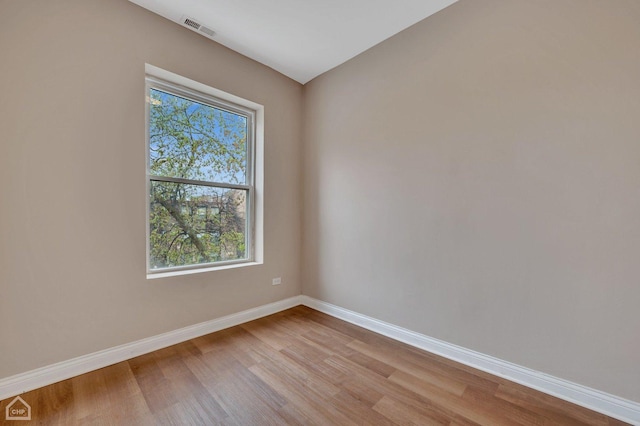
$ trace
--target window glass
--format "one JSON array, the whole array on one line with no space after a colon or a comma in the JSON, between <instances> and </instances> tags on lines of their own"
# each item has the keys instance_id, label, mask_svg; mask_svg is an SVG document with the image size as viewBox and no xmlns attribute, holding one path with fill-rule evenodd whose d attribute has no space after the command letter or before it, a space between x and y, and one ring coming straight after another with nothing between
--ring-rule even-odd
<instances>
[{"instance_id":1,"label":"window glass","mask_svg":"<svg viewBox=\"0 0 640 426\"><path fill-rule=\"evenodd\" d=\"M250 158L252 143L251 137L252 113L199 93L186 92L154 80L148 83L148 161L149 214L148 218L149 272L222 263L233 263L251 260L251 218L250 201L254 190Z\"/></svg>"}]
</instances>

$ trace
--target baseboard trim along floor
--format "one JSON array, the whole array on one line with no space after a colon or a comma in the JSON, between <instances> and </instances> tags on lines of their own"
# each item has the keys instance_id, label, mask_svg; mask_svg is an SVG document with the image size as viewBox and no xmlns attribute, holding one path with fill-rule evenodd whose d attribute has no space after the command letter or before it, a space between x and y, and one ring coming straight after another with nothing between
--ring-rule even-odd
<instances>
[{"instance_id":1,"label":"baseboard trim along floor","mask_svg":"<svg viewBox=\"0 0 640 426\"><path fill-rule=\"evenodd\" d=\"M552 376L493 357L393 325L359 313L306 296L302 296L302 304L316 310L415 347L441 356L491 374L503 378L606 415L636 425L640 425L640 404L606 393Z\"/></svg>"},{"instance_id":2,"label":"baseboard trim along floor","mask_svg":"<svg viewBox=\"0 0 640 426\"><path fill-rule=\"evenodd\" d=\"M316 310L415 347L444 357L573 403L635 425L640 425L640 404L584 386L558 378L490 356L452 344L325 302L303 295L293 297L169 332L54 364L9 377L0 380L0 400L64 380L179 343L263 317L300 305L304 305Z\"/></svg>"},{"instance_id":3,"label":"baseboard trim along floor","mask_svg":"<svg viewBox=\"0 0 640 426\"><path fill-rule=\"evenodd\" d=\"M302 296L297 296L286 299L183 328L100 351L5 378L0 380L0 401L13 396L111 365L179 343L257 319L297 306L301 304Z\"/></svg>"}]
</instances>

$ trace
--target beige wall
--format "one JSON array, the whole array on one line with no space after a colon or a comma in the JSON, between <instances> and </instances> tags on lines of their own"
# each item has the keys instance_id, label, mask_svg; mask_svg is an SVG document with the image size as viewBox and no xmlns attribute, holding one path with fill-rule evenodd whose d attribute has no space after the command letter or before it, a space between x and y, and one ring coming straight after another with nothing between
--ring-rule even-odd
<instances>
[{"instance_id":1,"label":"beige wall","mask_svg":"<svg viewBox=\"0 0 640 426\"><path fill-rule=\"evenodd\" d=\"M305 294L469 348L640 402L640 344L639 333L640 173L640 7L636 0L462 1L320 77L305 88L263 66L123 0L0 1L0 378L299 294L303 264ZM265 265L149 281L145 279L144 62L266 105ZM284 277L282 286L269 285L276 275ZM302 122L305 126L305 148L301 150ZM302 233L305 257L300 259Z\"/></svg>"},{"instance_id":2,"label":"beige wall","mask_svg":"<svg viewBox=\"0 0 640 426\"><path fill-rule=\"evenodd\" d=\"M640 108L640 3L636 0L482 0L463 0L305 85L304 294L474 350L640 402Z\"/></svg>"},{"instance_id":3,"label":"beige wall","mask_svg":"<svg viewBox=\"0 0 640 426\"><path fill-rule=\"evenodd\" d=\"M0 378L300 294L300 260L301 120L302 86L274 71L123 0L0 1ZM144 92L145 62L265 105L265 265L172 278L147 280L145 268L145 187ZM283 285L272 287L270 278L282 276Z\"/></svg>"}]
</instances>

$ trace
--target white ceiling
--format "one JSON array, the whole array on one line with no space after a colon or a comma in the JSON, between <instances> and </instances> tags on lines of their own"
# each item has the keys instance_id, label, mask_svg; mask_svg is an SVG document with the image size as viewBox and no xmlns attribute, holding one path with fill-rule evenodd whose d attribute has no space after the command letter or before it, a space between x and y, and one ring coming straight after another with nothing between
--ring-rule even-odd
<instances>
[{"instance_id":1,"label":"white ceiling","mask_svg":"<svg viewBox=\"0 0 640 426\"><path fill-rule=\"evenodd\" d=\"M216 31L214 40L240 53L266 65L303 84L333 68L395 34L448 6L458 0L129 0L172 21L180 22L183 14Z\"/></svg>"}]
</instances>

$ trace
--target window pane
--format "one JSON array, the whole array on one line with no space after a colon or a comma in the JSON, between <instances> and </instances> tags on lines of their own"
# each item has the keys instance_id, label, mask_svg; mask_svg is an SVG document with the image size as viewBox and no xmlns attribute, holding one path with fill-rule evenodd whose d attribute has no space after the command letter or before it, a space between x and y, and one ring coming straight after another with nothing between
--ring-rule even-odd
<instances>
[{"instance_id":1,"label":"window pane","mask_svg":"<svg viewBox=\"0 0 640 426\"><path fill-rule=\"evenodd\" d=\"M155 89L150 89L149 145L150 173L154 175L226 183L247 184L247 117L199 103Z\"/></svg>"},{"instance_id":2,"label":"window pane","mask_svg":"<svg viewBox=\"0 0 640 426\"><path fill-rule=\"evenodd\" d=\"M246 235L246 208L247 190L241 190L192 185L169 182L151 181L150 200L150 268L153 269L206 263L247 258Z\"/></svg>"}]
</instances>

